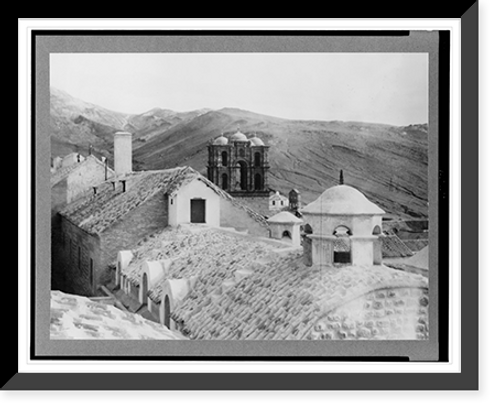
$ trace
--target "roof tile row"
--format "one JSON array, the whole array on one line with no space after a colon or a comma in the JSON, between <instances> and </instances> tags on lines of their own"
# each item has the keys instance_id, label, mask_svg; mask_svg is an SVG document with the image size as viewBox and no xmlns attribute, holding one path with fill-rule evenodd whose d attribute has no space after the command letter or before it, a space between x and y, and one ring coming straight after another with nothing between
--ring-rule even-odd
<instances>
[{"instance_id":1,"label":"roof tile row","mask_svg":"<svg viewBox=\"0 0 500 412\"><path fill-rule=\"evenodd\" d=\"M161 280L148 291L149 296L155 303L160 303L168 279L175 279L198 278L207 293L218 287L237 270L247 267L255 262L274 255L274 249L280 247L275 242L272 246L267 242L227 231L208 227L192 231L188 228L182 226L178 228L168 228L152 237L133 251L134 257L122 274L134 285L139 285L141 281L143 262L167 259L173 260L165 277ZM286 248L284 243L281 247Z\"/></svg>"},{"instance_id":2,"label":"roof tile row","mask_svg":"<svg viewBox=\"0 0 500 412\"><path fill-rule=\"evenodd\" d=\"M226 192L219 188L192 168L188 167L179 167L179 168L154 171L132 172L120 180L126 180L126 188L124 192L120 187L115 188L110 184L111 180L99 185L95 195L89 191L88 195L74 202L60 213L85 231L96 234L101 233L118 220L123 218L127 213L144 203L153 196L159 193L171 195L175 194L181 186L195 179L203 182L222 197L230 201L236 206L244 210L261 225L268 226L264 217L245 206L240 204Z\"/></svg>"},{"instance_id":3,"label":"roof tile row","mask_svg":"<svg viewBox=\"0 0 500 412\"><path fill-rule=\"evenodd\" d=\"M301 253L295 252L277 259L271 264L260 267L254 266L254 274L245 278L223 294L210 293L210 289L198 284L178 308L174 310L173 318L182 323L186 333L193 339L306 339L318 320L336 310L347 302L381 288L427 288L427 281L423 277L389 269L385 267L361 268L349 266L341 268L309 267L303 266ZM206 281L214 281L208 275Z\"/></svg>"}]
</instances>

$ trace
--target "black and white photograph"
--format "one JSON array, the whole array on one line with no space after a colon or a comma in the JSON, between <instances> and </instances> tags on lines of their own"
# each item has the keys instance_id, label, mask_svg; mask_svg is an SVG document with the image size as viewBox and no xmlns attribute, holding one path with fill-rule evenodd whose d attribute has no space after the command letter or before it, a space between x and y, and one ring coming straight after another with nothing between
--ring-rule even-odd
<instances>
[{"instance_id":1,"label":"black and white photograph","mask_svg":"<svg viewBox=\"0 0 500 412\"><path fill-rule=\"evenodd\" d=\"M428 341L430 320L429 221L429 52L396 52L264 53L50 53L50 179L51 219L50 340L121 340L376 341Z\"/></svg>"},{"instance_id":2,"label":"black and white photograph","mask_svg":"<svg viewBox=\"0 0 500 412\"><path fill-rule=\"evenodd\" d=\"M18 277L4 273L4 295L18 298L4 307L5 354L0 402L14 410L118 409L128 411L163 408L239 410L375 409L389 405L407 410L470 409L497 397L495 374L496 322L494 272L497 234L496 153L480 136L496 143L497 117L498 55L490 27L496 27L492 0L451 4L445 12L424 3L398 18L377 17L296 19L276 18L18 18Z\"/></svg>"}]
</instances>

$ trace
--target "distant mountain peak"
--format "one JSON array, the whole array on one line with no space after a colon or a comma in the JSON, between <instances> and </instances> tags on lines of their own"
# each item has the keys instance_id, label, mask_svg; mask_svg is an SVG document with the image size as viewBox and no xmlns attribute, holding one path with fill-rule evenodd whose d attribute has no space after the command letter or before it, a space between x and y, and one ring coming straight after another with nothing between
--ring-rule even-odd
<instances>
[{"instance_id":1,"label":"distant mountain peak","mask_svg":"<svg viewBox=\"0 0 500 412\"><path fill-rule=\"evenodd\" d=\"M139 115L142 116L163 116L167 115L168 116L174 114L175 112L171 110L158 107L155 107Z\"/></svg>"}]
</instances>

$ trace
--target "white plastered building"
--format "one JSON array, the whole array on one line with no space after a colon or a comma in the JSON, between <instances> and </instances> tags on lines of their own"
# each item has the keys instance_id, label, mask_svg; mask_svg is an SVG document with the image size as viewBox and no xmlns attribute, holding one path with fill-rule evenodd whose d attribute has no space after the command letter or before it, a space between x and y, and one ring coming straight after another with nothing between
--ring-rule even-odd
<instances>
[{"instance_id":1,"label":"white plastered building","mask_svg":"<svg viewBox=\"0 0 500 412\"><path fill-rule=\"evenodd\" d=\"M385 212L379 207L367 199L359 190L347 185L339 185L328 189L317 199L305 207L300 211L307 226L304 245L305 261L312 265L325 265L329 266L342 263L363 266L370 266L376 264L381 264L382 258L379 236L382 226L382 216Z\"/></svg>"}]
</instances>

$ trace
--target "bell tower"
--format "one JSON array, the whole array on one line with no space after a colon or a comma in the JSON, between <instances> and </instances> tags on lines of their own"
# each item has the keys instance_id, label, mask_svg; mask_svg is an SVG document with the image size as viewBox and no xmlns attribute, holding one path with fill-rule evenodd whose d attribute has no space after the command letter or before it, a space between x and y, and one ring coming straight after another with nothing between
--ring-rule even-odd
<instances>
[{"instance_id":1,"label":"bell tower","mask_svg":"<svg viewBox=\"0 0 500 412\"><path fill-rule=\"evenodd\" d=\"M238 129L235 133L228 138L223 134L215 139L207 146L208 150L208 156L207 173L208 179L218 186L232 195L241 197L248 196L267 196L269 192L268 185L268 152L269 146L266 146L263 141L255 135L250 139Z\"/></svg>"}]
</instances>

